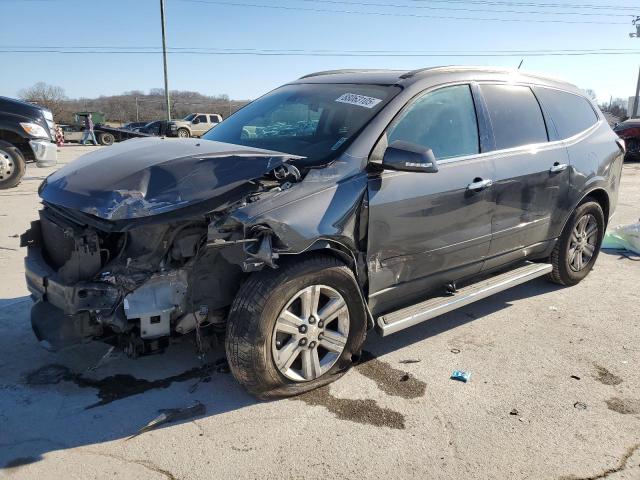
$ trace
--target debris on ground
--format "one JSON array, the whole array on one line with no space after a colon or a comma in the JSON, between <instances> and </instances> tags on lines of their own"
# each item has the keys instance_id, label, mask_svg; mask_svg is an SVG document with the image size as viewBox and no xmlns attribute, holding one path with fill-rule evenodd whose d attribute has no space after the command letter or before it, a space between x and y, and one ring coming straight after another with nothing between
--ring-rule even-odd
<instances>
[{"instance_id":1,"label":"debris on ground","mask_svg":"<svg viewBox=\"0 0 640 480\"><path fill-rule=\"evenodd\" d=\"M558 311L558 308L554 306L549 306L549 310L552 311Z\"/></svg>"},{"instance_id":2,"label":"debris on ground","mask_svg":"<svg viewBox=\"0 0 640 480\"><path fill-rule=\"evenodd\" d=\"M576 375L571 375L570 378L577 380L581 380L581 377L580 377Z\"/></svg>"},{"instance_id":3,"label":"debris on ground","mask_svg":"<svg viewBox=\"0 0 640 480\"><path fill-rule=\"evenodd\" d=\"M407 359L405 360L400 360L399 363L402 364L410 364L422 362L421 361L420 359Z\"/></svg>"},{"instance_id":4,"label":"debris on ground","mask_svg":"<svg viewBox=\"0 0 640 480\"><path fill-rule=\"evenodd\" d=\"M458 354L462 351L461 350L457 348L453 348L449 351L454 354Z\"/></svg>"},{"instance_id":5,"label":"debris on ground","mask_svg":"<svg viewBox=\"0 0 640 480\"><path fill-rule=\"evenodd\" d=\"M206 406L197 400L193 405L185 408L175 408L158 410L160 415L141 428L137 433L127 438L130 439L154 429L162 425L170 423L175 421L184 420L202 415L206 413Z\"/></svg>"},{"instance_id":6,"label":"debris on ground","mask_svg":"<svg viewBox=\"0 0 640 480\"><path fill-rule=\"evenodd\" d=\"M454 370L451 375L450 379L456 380L465 383L469 381L471 373L459 370Z\"/></svg>"},{"instance_id":7,"label":"debris on ground","mask_svg":"<svg viewBox=\"0 0 640 480\"><path fill-rule=\"evenodd\" d=\"M94 366L88 368L87 371L94 371L106 363L109 359L113 358L117 358L120 356L118 355L114 355L112 356L113 351L115 350L115 346L111 346L107 351Z\"/></svg>"},{"instance_id":8,"label":"debris on ground","mask_svg":"<svg viewBox=\"0 0 640 480\"><path fill-rule=\"evenodd\" d=\"M638 223L626 225L620 225L610 230L606 233L602 242L602 249L621 249L630 251L636 254L640 255L640 220Z\"/></svg>"},{"instance_id":9,"label":"debris on ground","mask_svg":"<svg viewBox=\"0 0 640 480\"><path fill-rule=\"evenodd\" d=\"M577 402L575 403L574 404L574 408L581 410L585 410L587 409L587 405L585 403L581 402Z\"/></svg>"},{"instance_id":10,"label":"debris on ground","mask_svg":"<svg viewBox=\"0 0 640 480\"><path fill-rule=\"evenodd\" d=\"M514 408L508 413L513 416L517 416L519 415L519 411L515 408Z\"/></svg>"}]
</instances>

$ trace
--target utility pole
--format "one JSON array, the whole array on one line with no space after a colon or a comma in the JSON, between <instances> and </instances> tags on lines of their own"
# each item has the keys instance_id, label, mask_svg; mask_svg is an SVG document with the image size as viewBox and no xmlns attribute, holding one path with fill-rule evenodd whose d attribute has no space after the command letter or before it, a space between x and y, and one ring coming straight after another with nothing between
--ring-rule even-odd
<instances>
[{"instance_id":1,"label":"utility pole","mask_svg":"<svg viewBox=\"0 0 640 480\"><path fill-rule=\"evenodd\" d=\"M638 115L638 107L640 92L640 68L639 70L638 77L635 95L634 100L633 112L632 113L631 118L636 118Z\"/></svg>"},{"instance_id":2,"label":"utility pole","mask_svg":"<svg viewBox=\"0 0 640 480\"><path fill-rule=\"evenodd\" d=\"M162 31L162 43L163 53L164 75L164 79L165 97L166 107L167 121L171 122L171 114L169 92L168 84L167 61L166 47L165 26L164 0L160 0L161 21Z\"/></svg>"},{"instance_id":3,"label":"utility pole","mask_svg":"<svg viewBox=\"0 0 640 480\"><path fill-rule=\"evenodd\" d=\"M640 91L640 68L639 70L637 84L634 100L633 110L630 116L632 118L636 118L638 114L638 107ZM640 38L640 16L636 16L636 18L632 22L636 29L636 33L629 33L629 38Z\"/></svg>"},{"instance_id":4,"label":"utility pole","mask_svg":"<svg viewBox=\"0 0 640 480\"><path fill-rule=\"evenodd\" d=\"M139 122L139 111L138 98L136 95L135 99L136 111L136 122Z\"/></svg>"}]
</instances>

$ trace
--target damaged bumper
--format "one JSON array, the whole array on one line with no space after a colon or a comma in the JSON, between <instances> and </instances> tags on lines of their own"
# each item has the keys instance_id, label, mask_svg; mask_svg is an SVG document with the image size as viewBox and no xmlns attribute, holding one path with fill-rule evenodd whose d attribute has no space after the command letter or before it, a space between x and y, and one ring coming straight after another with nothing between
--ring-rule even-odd
<instances>
[{"instance_id":1,"label":"damaged bumper","mask_svg":"<svg viewBox=\"0 0 640 480\"><path fill-rule=\"evenodd\" d=\"M44 259L42 249L38 246L32 244L25 259L25 275L28 288L34 301L31 312L31 322L34 333L44 347L50 350L56 350L92 339L102 334L102 326L90 312L108 311L114 309L121 296L120 289L107 283L89 282L65 283L47 263ZM32 236L39 231L39 222L35 222L28 234Z\"/></svg>"}]
</instances>

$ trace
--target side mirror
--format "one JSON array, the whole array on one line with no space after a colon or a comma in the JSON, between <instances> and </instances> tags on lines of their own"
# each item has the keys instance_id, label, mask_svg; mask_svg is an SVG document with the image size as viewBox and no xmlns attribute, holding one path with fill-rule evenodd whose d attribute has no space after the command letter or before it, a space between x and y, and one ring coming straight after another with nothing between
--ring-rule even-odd
<instances>
[{"instance_id":1,"label":"side mirror","mask_svg":"<svg viewBox=\"0 0 640 480\"><path fill-rule=\"evenodd\" d=\"M201 121L197 118L196 118L191 122L194 124L199 124L200 122Z\"/></svg>"},{"instance_id":2,"label":"side mirror","mask_svg":"<svg viewBox=\"0 0 640 480\"><path fill-rule=\"evenodd\" d=\"M383 168L392 170L429 173L433 173L438 172L438 167L436 159L431 149L409 142L397 140L387 147L384 153L382 163Z\"/></svg>"}]
</instances>

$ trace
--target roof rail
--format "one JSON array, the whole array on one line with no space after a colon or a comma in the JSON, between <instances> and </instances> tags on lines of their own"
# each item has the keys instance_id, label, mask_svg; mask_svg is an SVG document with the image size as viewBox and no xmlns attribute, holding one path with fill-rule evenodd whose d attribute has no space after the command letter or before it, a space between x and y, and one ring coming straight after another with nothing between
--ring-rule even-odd
<instances>
[{"instance_id":1,"label":"roof rail","mask_svg":"<svg viewBox=\"0 0 640 480\"><path fill-rule=\"evenodd\" d=\"M447 67L440 66L436 66L434 67L428 67L412 70L401 75L400 75L399 79L407 79L415 76L416 75L425 71L427 71L440 68L445 68Z\"/></svg>"},{"instance_id":2,"label":"roof rail","mask_svg":"<svg viewBox=\"0 0 640 480\"><path fill-rule=\"evenodd\" d=\"M319 76L335 74L362 73L375 72L383 72L388 70L378 69L340 69L338 70L333 70L321 71L308 74L301 77L298 79L302 79L309 78Z\"/></svg>"}]
</instances>

